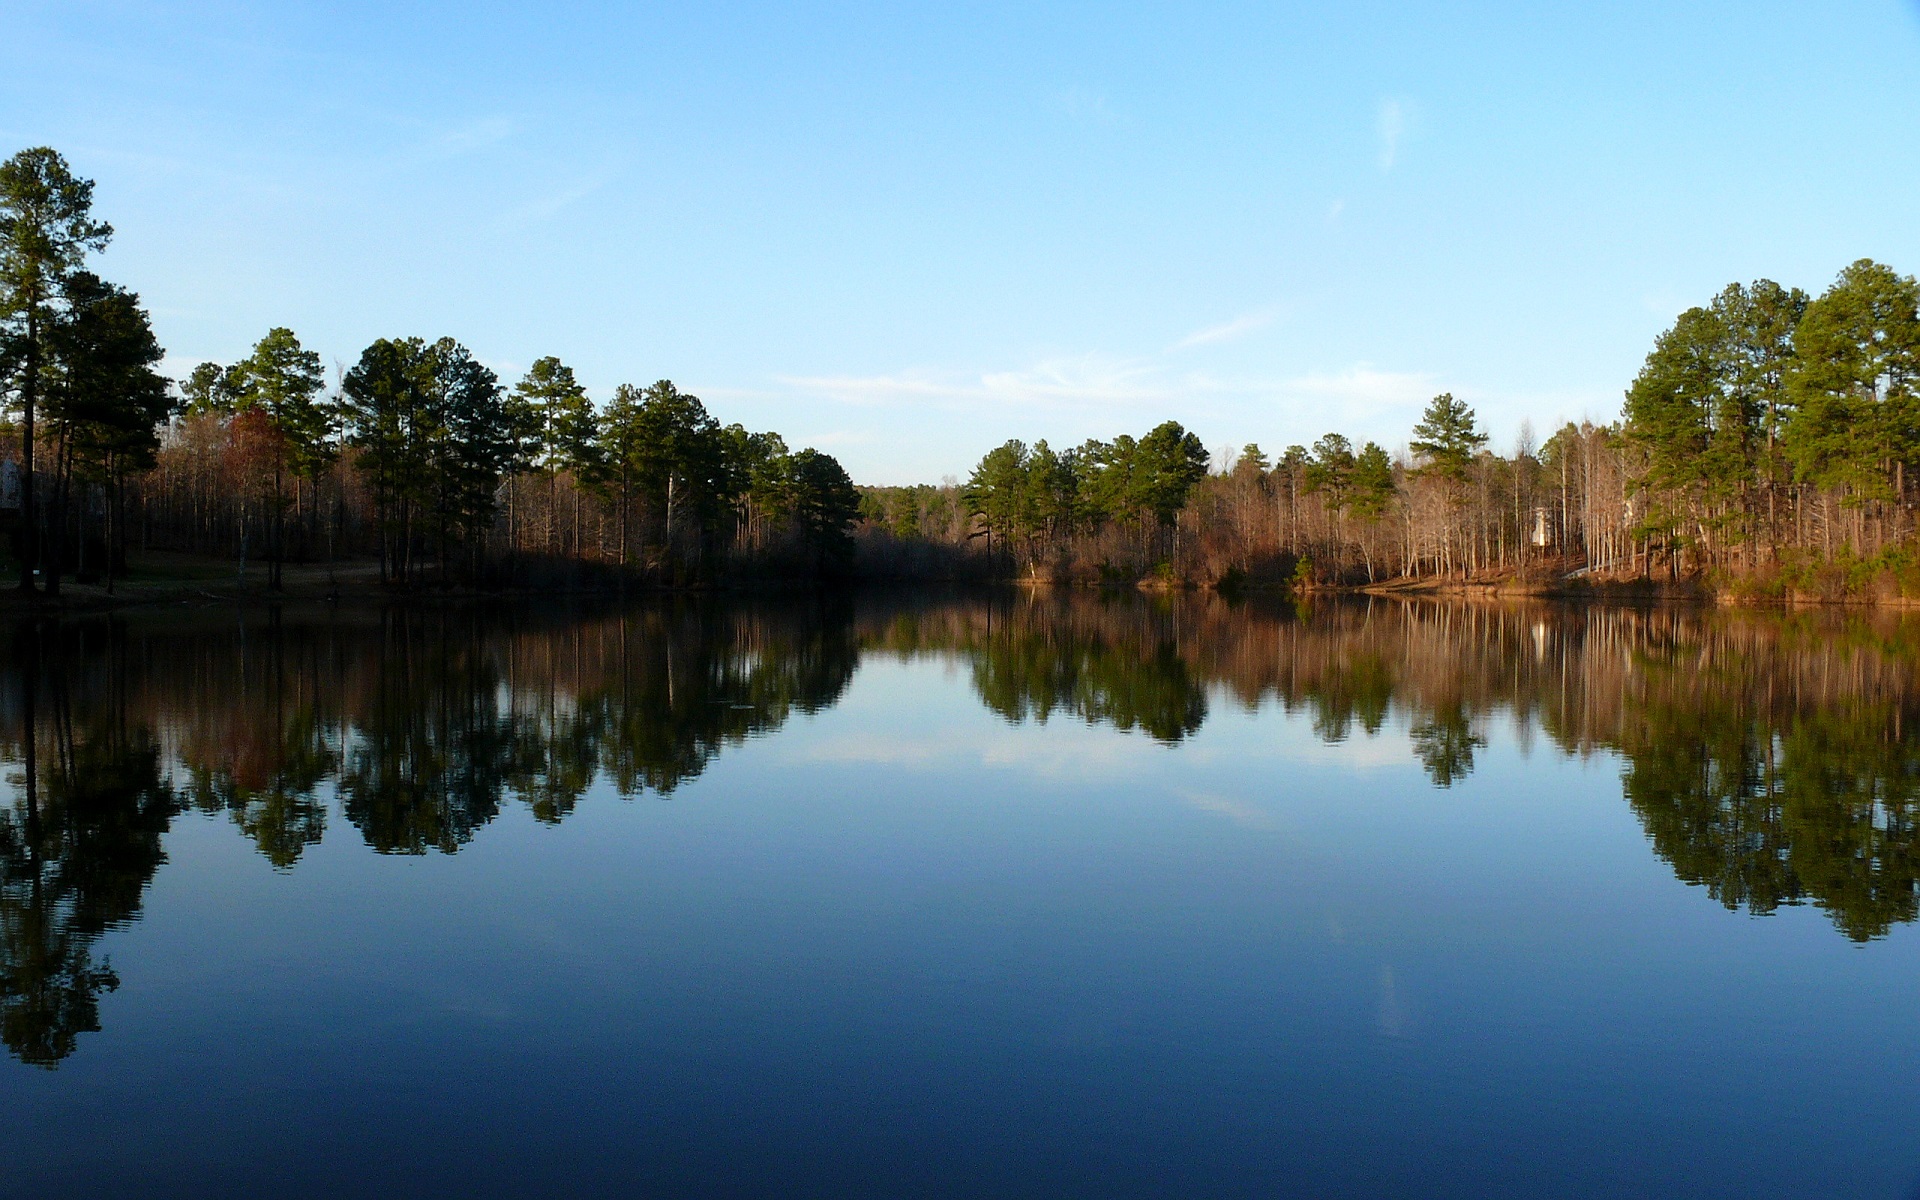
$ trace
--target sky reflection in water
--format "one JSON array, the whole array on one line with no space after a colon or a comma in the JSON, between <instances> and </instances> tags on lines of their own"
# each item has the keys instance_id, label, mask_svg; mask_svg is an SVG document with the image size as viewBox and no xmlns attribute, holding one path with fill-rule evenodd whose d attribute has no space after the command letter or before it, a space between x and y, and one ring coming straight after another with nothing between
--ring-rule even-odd
<instances>
[{"instance_id":1,"label":"sky reflection in water","mask_svg":"<svg viewBox=\"0 0 1920 1200\"><path fill-rule=\"evenodd\" d=\"M1916 918L1920 746L1912 681L1920 630L1906 618L1397 604L1293 610L1269 603L1006 596L567 611L471 608L239 616L219 609L21 628L0 665L0 742L10 766L0 834L0 1097L9 1113L3 1193L545 1194L1340 1195L1910 1194L1920 1175Z\"/></svg>"}]
</instances>

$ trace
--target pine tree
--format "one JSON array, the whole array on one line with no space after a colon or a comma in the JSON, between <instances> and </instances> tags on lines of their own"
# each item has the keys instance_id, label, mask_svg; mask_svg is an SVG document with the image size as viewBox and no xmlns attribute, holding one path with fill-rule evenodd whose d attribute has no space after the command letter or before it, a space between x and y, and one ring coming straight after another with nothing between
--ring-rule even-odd
<instances>
[{"instance_id":1,"label":"pine tree","mask_svg":"<svg viewBox=\"0 0 1920 1200\"><path fill-rule=\"evenodd\" d=\"M12 366L11 381L22 416L20 588L32 591L39 515L35 487L35 422L48 364L47 342L58 315L65 281L80 268L87 253L103 250L113 234L111 226L92 217L93 182L74 177L63 157L49 147L38 147L20 151L0 166L0 336L6 341L4 360Z\"/></svg>"}]
</instances>

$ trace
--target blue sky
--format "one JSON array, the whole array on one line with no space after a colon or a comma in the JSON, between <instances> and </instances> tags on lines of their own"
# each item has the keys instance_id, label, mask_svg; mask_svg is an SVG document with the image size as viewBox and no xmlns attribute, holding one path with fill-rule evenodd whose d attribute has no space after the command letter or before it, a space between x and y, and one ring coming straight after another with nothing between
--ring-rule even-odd
<instances>
[{"instance_id":1,"label":"blue sky","mask_svg":"<svg viewBox=\"0 0 1920 1200\"><path fill-rule=\"evenodd\" d=\"M1012 435L1067 444L1178 419L1212 445L1308 443L1331 428L1401 447L1426 398L1447 389L1473 404L1503 449L1527 418L1542 435L1564 418L1609 419L1657 331L1729 281L1768 277L1816 291L1859 256L1920 272L1920 20L1912 3L1289 5L246 5L8 1L0 89L0 151L51 143L86 177L118 235L97 269L143 294L178 372L200 359L233 360L271 325L288 325L327 359L350 363L374 337L453 334L510 380L538 355L559 354L602 399L616 383L672 378L718 415L832 451L862 483L937 482Z\"/></svg>"}]
</instances>

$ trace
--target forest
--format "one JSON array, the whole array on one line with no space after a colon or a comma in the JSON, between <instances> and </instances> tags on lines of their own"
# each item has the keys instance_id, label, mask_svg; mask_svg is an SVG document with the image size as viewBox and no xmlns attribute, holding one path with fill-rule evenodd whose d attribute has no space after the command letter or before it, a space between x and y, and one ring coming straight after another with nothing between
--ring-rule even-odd
<instances>
[{"instance_id":1,"label":"forest","mask_svg":"<svg viewBox=\"0 0 1920 1200\"><path fill-rule=\"evenodd\" d=\"M1749 597L1920 594L1911 465L1920 451L1920 286L1885 265L1864 259L1847 266L1818 298L1767 280L1728 286L1704 305L1688 309L1655 342L1612 424L1567 423L1538 444L1525 426L1509 454L1496 453L1470 406L1448 393L1434 397L1398 452L1329 431L1310 447L1291 445L1272 457L1256 444L1212 463L1196 437L1169 422L1140 437L1091 442L1063 451L1013 440L987 453L962 485L864 490L864 515L888 558L911 565L934 542L950 548L981 539L1007 572L1035 578L1222 582L1262 578L1314 585L1377 585L1394 581L1518 582L1681 580Z\"/></svg>"},{"instance_id":2,"label":"forest","mask_svg":"<svg viewBox=\"0 0 1920 1200\"><path fill-rule=\"evenodd\" d=\"M790 449L778 434L719 424L699 399L667 382L620 386L598 407L564 362L545 356L509 387L455 339L379 338L330 384L318 355L286 327L271 328L241 361L199 364L178 382L157 372L163 353L139 297L85 269L86 256L105 248L114 231L92 214L92 183L75 177L58 152L40 147L0 163L0 375L15 422L4 431L8 468L0 484L0 509L11 516L10 548L22 589L59 593L63 576L112 586L130 549L224 555L265 565L267 587L280 588L285 564L374 559L383 585L685 583L752 574L814 578L846 573L860 498L838 461L812 448Z\"/></svg>"},{"instance_id":3,"label":"forest","mask_svg":"<svg viewBox=\"0 0 1920 1200\"><path fill-rule=\"evenodd\" d=\"M271 327L239 362L199 364L177 381L158 373L163 354L139 297L86 269L114 233L92 210L92 189L55 150L37 147L0 163L0 393L12 420L0 430L0 521L21 587L59 593L63 577L113 586L130 553L176 552L252 564L278 589L286 564L359 564L386 587L697 585L783 579L1008 580L1115 585L1353 587L1496 585L1543 590L1672 583L1755 599L1920 596L1910 464L1920 455L1920 286L1869 259L1849 264L1819 297L1766 280L1730 285L1659 334L1613 422L1565 424L1538 443L1528 426L1502 454L1465 400L1436 395L1399 448L1330 433L1272 454L1255 444L1216 457L1178 421L1064 449L1013 439L987 452L962 483L857 488L832 456L720 420L670 381L618 386L598 404L563 361L545 356L509 385L453 338L380 338L330 378L291 329Z\"/></svg>"}]
</instances>

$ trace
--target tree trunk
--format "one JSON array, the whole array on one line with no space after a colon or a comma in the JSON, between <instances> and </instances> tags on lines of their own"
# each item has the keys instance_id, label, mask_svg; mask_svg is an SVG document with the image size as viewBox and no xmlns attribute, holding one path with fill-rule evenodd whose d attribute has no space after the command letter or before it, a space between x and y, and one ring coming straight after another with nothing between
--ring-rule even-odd
<instances>
[{"instance_id":1,"label":"tree trunk","mask_svg":"<svg viewBox=\"0 0 1920 1200\"><path fill-rule=\"evenodd\" d=\"M22 456L21 460L20 589L30 593L35 590L34 571L39 552L35 486L35 427L40 365L38 297L29 293L25 307L27 328L24 350L24 370L21 389L23 416Z\"/></svg>"}]
</instances>

